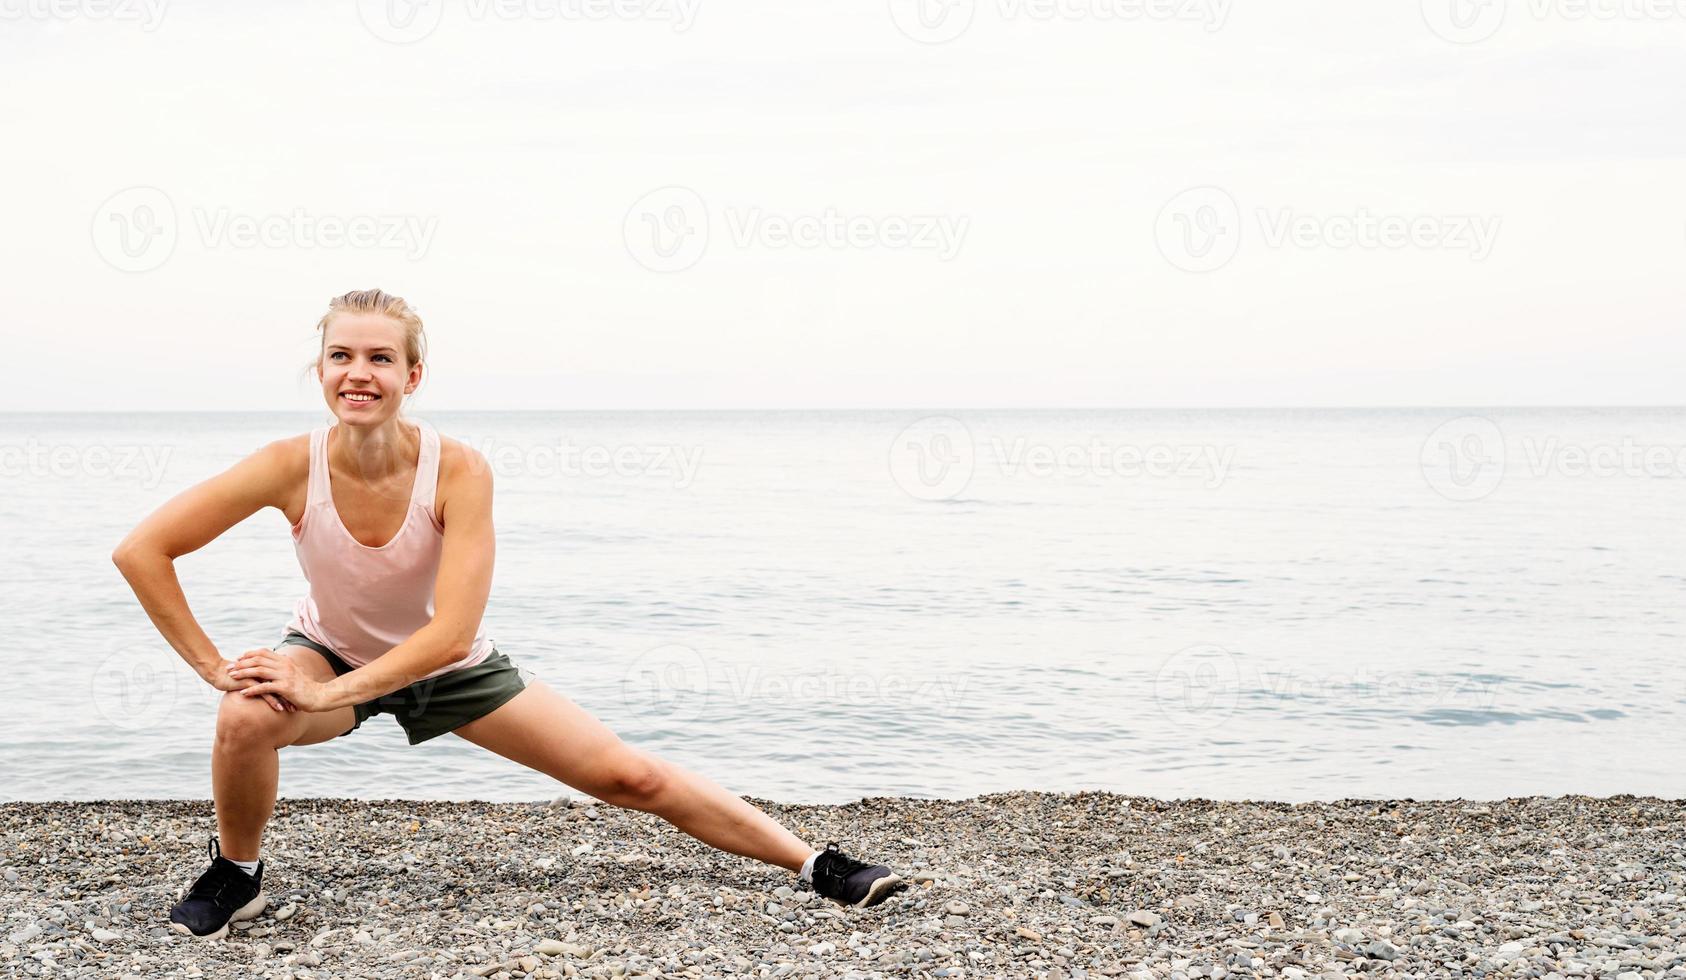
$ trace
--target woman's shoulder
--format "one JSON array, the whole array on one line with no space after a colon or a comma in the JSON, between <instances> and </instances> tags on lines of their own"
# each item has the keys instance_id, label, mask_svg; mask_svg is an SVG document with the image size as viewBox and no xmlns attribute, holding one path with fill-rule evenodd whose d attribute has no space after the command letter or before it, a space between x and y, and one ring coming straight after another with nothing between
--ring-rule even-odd
<instances>
[{"instance_id":1,"label":"woman's shoulder","mask_svg":"<svg viewBox=\"0 0 1686 980\"><path fill-rule=\"evenodd\" d=\"M484 456L471 446L458 440L439 434L440 452L440 481L454 484L490 476L490 467Z\"/></svg>"},{"instance_id":2,"label":"woman's shoulder","mask_svg":"<svg viewBox=\"0 0 1686 980\"><path fill-rule=\"evenodd\" d=\"M472 510L490 509L491 479L490 467L481 453L465 443L439 435L440 453L438 487L435 505L435 525L442 527L446 512L456 513L451 502L456 501L458 507L466 505Z\"/></svg>"},{"instance_id":3,"label":"woman's shoulder","mask_svg":"<svg viewBox=\"0 0 1686 980\"><path fill-rule=\"evenodd\" d=\"M295 436L283 437L267 443L252 455L262 458L272 466L288 476L309 474L311 433L307 432Z\"/></svg>"},{"instance_id":4,"label":"woman's shoulder","mask_svg":"<svg viewBox=\"0 0 1686 980\"><path fill-rule=\"evenodd\" d=\"M310 468L310 433L305 433L297 436L280 438L267 443L251 454L238 467L257 467L246 471L257 474L263 485L266 498L286 514L290 523L297 524L301 517L308 491L308 480Z\"/></svg>"}]
</instances>

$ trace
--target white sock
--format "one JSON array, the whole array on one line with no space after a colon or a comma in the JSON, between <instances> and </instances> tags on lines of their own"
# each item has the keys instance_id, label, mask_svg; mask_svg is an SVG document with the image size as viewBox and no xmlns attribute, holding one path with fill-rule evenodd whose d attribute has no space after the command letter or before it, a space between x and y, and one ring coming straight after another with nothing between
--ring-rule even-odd
<instances>
[{"instance_id":1,"label":"white sock","mask_svg":"<svg viewBox=\"0 0 1686 980\"><path fill-rule=\"evenodd\" d=\"M811 883L811 876L814 863L821 852L815 851L807 858L799 872L799 878L802 882Z\"/></svg>"},{"instance_id":2,"label":"white sock","mask_svg":"<svg viewBox=\"0 0 1686 980\"><path fill-rule=\"evenodd\" d=\"M234 864L239 867L250 876L255 878L257 873L260 860L244 861L229 859Z\"/></svg>"}]
</instances>

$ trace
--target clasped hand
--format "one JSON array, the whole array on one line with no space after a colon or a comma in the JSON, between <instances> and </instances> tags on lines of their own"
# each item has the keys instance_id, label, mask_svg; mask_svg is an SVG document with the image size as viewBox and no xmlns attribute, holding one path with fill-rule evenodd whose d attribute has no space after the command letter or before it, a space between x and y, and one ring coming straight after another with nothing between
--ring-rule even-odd
<instances>
[{"instance_id":1,"label":"clasped hand","mask_svg":"<svg viewBox=\"0 0 1686 980\"><path fill-rule=\"evenodd\" d=\"M226 662L224 673L231 686L216 685L221 689L233 691L245 697L262 697L279 710L300 710L310 712L325 710L329 707L326 685L302 673L295 662L265 647L247 651L235 660Z\"/></svg>"}]
</instances>

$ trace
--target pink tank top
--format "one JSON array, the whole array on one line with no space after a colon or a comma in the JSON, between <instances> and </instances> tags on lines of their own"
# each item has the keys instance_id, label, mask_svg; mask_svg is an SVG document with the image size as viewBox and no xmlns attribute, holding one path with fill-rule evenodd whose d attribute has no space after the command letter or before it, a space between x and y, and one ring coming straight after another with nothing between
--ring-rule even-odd
<instances>
[{"instance_id":1,"label":"pink tank top","mask_svg":"<svg viewBox=\"0 0 1686 980\"><path fill-rule=\"evenodd\" d=\"M396 536L379 548L357 542L343 523L331 497L327 438L332 425L311 432L307 502L300 522L291 529L297 555L310 589L297 603L287 627L331 649L353 667L362 667L392 649L430 622L434 614L434 589L443 543L443 524L437 519L434 508L439 471L440 445L438 433L427 422L415 421L422 440L408 513ZM494 648L479 624L469 655L424 676L429 678L482 663Z\"/></svg>"}]
</instances>

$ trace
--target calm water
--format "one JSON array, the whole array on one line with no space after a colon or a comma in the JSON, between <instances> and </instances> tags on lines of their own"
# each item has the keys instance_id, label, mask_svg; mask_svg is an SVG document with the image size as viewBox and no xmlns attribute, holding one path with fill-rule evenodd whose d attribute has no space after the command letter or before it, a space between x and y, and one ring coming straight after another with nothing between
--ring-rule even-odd
<instances>
[{"instance_id":1,"label":"calm water","mask_svg":"<svg viewBox=\"0 0 1686 980\"><path fill-rule=\"evenodd\" d=\"M1309 799L1638 793L1683 796L1679 751L1686 746L1685 410L1379 411L716 413L417 413L486 453L497 471L498 567L485 623L498 648L639 746L704 772L738 793L832 803L874 795L961 797L994 790L1096 788L1169 797ZM305 431L326 417L304 414L0 415L0 533L4 540L5 730L0 733L0 799L209 797L209 752L218 697L162 641L108 558L112 546L152 508L273 439ZM390 717L377 717L348 739L282 751L283 796L545 799L561 787L451 736L410 748ZM225 655L276 642L303 583L282 515L265 510L177 565L193 611Z\"/></svg>"}]
</instances>

